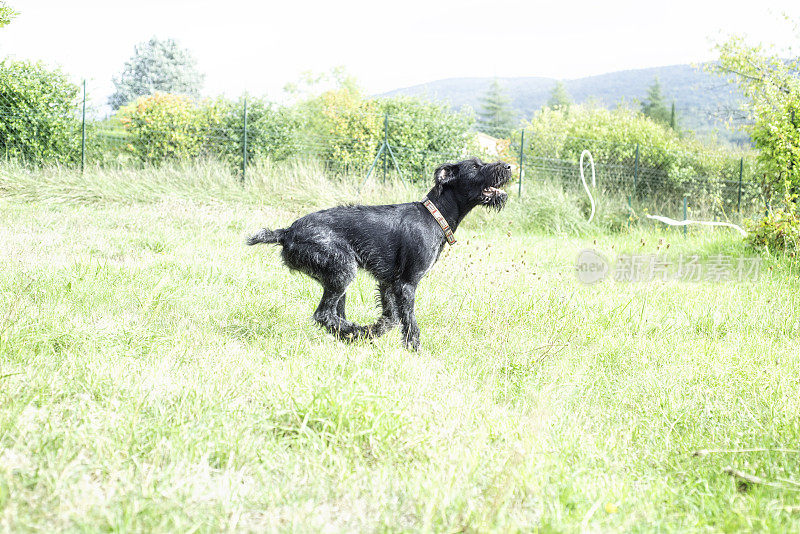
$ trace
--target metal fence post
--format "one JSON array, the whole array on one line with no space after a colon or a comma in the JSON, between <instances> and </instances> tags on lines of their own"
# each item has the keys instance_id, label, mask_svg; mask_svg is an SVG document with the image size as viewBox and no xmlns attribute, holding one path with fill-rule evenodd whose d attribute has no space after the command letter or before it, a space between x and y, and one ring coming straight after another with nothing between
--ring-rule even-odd
<instances>
[{"instance_id":1,"label":"metal fence post","mask_svg":"<svg viewBox=\"0 0 800 534\"><path fill-rule=\"evenodd\" d=\"M640 146L638 142L636 145L635 157L634 178L634 195L637 188L638 177L639 163L640 156L639 154Z\"/></svg>"},{"instance_id":2,"label":"metal fence post","mask_svg":"<svg viewBox=\"0 0 800 534\"><path fill-rule=\"evenodd\" d=\"M86 79L83 82L83 93L82 116L82 130L81 153L81 173L84 174L85 164L85 156L86 134Z\"/></svg>"},{"instance_id":3,"label":"metal fence post","mask_svg":"<svg viewBox=\"0 0 800 534\"><path fill-rule=\"evenodd\" d=\"M688 197L684 195L683 200L683 220L686 221L688 217L687 212L687 203ZM683 229L683 233L685 238L687 234L687 226L689 225L684 224Z\"/></svg>"},{"instance_id":4,"label":"metal fence post","mask_svg":"<svg viewBox=\"0 0 800 534\"><path fill-rule=\"evenodd\" d=\"M242 182L244 182L246 177L247 159L247 100L245 96L243 104L243 147L242 178Z\"/></svg>"},{"instance_id":5,"label":"metal fence post","mask_svg":"<svg viewBox=\"0 0 800 534\"><path fill-rule=\"evenodd\" d=\"M518 196L521 196L521 192L524 173L524 128L521 132L520 156L519 160L520 162L518 192Z\"/></svg>"},{"instance_id":6,"label":"metal fence post","mask_svg":"<svg viewBox=\"0 0 800 534\"><path fill-rule=\"evenodd\" d=\"M743 156L740 160L739 178L738 187L737 210L740 214L741 210L742 185L743 171Z\"/></svg>"},{"instance_id":7,"label":"metal fence post","mask_svg":"<svg viewBox=\"0 0 800 534\"><path fill-rule=\"evenodd\" d=\"M384 117L384 145L388 146L388 112L385 112ZM384 151L383 158L383 182L387 181L386 180L387 166L387 155Z\"/></svg>"},{"instance_id":8,"label":"metal fence post","mask_svg":"<svg viewBox=\"0 0 800 534\"><path fill-rule=\"evenodd\" d=\"M792 156L789 161L789 172L790 176L793 174L794 170L794 156ZM793 128L797 128L795 124L795 110L796 109L792 108L791 113L791 124Z\"/></svg>"}]
</instances>

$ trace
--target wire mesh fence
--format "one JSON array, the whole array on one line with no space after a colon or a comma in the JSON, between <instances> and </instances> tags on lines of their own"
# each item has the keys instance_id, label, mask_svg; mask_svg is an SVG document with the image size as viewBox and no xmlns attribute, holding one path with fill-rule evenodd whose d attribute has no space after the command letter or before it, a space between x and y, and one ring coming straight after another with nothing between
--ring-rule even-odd
<instances>
[{"instance_id":1,"label":"wire mesh fence","mask_svg":"<svg viewBox=\"0 0 800 534\"><path fill-rule=\"evenodd\" d=\"M219 101L184 115L185 101L173 95L163 95L158 107L133 109L102 120L87 119L85 84L70 108L43 106L39 103L9 102L0 92L0 155L33 165L55 163L77 167L158 165L168 161L215 159L227 162L233 176L245 176L250 163L257 160L311 159L322 164L329 174L355 177L359 179L397 177L407 181L427 183L438 165L472 155L509 160L516 164L520 174L520 194L546 182L581 195L579 155L583 149L590 150L594 158L598 193L614 199L635 214L654 213L681 218L686 198L691 209L708 217L736 220L763 211L770 197L758 181L758 165L753 154L709 152L701 157L674 149L597 139L515 132L509 140L492 140L493 146L479 143L474 130L415 115L397 107L393 113L376 109L330 108L293 113L260 100Z\"/></svg>"},{"instance_id":2,"label":"wire mesh fence","mask_svg":"<svg viewBox=\"0 0 800 534\"><path fill-rule=\"evenodd\" d=\"M522 132L516 134L512 148L517 160L523 164L525 182L529 188L543 182L554 183L565 190L585 196L580 174L580 153L589 149L594 162L596 181L595 195L602 195L623 206L635 219L650 214L658 214L680 219L685 218L684 207L692 214L715 220L731 220L738 221L764 211L769 204L770 195L761 182L758 161L753 153L706 151L686 152L677 147L671 150L642 144L574 137L532 136L533 132ZM589 178L590 170L587 162L583 173Z\"/></svg>"}]
</instances>

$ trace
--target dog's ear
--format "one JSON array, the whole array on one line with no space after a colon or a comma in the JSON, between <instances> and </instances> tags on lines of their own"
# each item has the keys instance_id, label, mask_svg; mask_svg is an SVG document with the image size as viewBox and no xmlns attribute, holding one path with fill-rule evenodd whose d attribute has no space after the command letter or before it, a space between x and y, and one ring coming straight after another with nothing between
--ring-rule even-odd
<instances>
[{"instance_id":1,"label":"dog's ear","mask_svg":"<svg viewBox=\"0 0 800 534\"><path fill-rule=\"evenodd\" d=\"M439 189L440 193L442 186L450 182L456 178L458 166L450 164L443 164L437 168L434 174L435 184Z\"/></svg>"}]
</instances>

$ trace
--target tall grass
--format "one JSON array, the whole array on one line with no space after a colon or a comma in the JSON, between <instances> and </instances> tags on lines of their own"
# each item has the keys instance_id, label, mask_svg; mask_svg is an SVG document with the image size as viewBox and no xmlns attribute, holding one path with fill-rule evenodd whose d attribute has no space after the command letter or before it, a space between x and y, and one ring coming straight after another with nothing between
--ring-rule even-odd
<instances>
[{"instance_id":1,"label":"tall grass","mask_svg":"<svg viewBox=\"0 0 800 534\"><path fill-rule=\"evenodd\" d=\"M421 199L433 184L424 182L408 183L393 177L384 182L375 175L368 180L359 175L333 177L326 173L324 166L312 160L298 160L276 163L263 159L251 165L244 180L230 172L230 167L219 162L211 161L144 167L140 169L92 167L82 174L73 168L54 166L37 169L11 163L0 167L0 192L7 198L25 202L41 201L50 203L79 204L110 203L149 203L172 198L257 204L267 203L293 213L350 203L374 204L404 202ZM588 209L586 200L581 194L565 192L562 187L550 182L527 185L523 196L518 197L516 183L507 187L511 198L505 211L499 215L478 210L468 220L467 225L500 222L522 231L537 231L561 235L577 235L583 233L618 229L627 223L627 210L620 211L622 199L608 198L607 205L598 205L598 215L594 224L587 224Z\"/></svg>"}]
</instances>

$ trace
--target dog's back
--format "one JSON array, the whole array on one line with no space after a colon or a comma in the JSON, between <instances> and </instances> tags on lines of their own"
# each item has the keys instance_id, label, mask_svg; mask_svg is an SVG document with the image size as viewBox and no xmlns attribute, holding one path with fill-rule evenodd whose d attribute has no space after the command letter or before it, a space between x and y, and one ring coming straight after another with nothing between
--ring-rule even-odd
<instances>
[{"instance_id":1,"label":"dog's back","mask_svg":"<svg viewBox=\"0 0 800 534\"><path fill-rule=\"evenodd\" d=\"M284 262L291 268L312 274L318 257L328 255L336 257L344 264L349 264L351 259L357 266L365 269L380 281L390 282L400 277L401 272L410 268L413 272L411 278L417 280L435 260L443 244L438 227L418 202L392 205L367 206L361 205L340 206L312 213L298 219L289 228L272 230L262 229L248 239L247 244L273 243L282 245Z\"/></svg>"}]
</instances>

